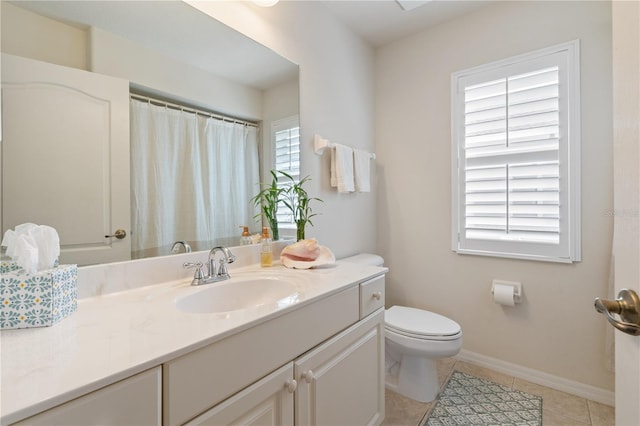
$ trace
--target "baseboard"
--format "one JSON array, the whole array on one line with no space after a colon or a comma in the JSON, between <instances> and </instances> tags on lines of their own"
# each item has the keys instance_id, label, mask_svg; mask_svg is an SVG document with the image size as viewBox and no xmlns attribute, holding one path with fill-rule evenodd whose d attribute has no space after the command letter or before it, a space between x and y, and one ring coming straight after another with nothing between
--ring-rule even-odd
<instances>
[{"instance_id":1,"label":"baseboard","mask_svg":"<svg viewBox=\"0 0 640 426\"><path fill-rule=\"evenodd\" d=\"M463 349L456 357L457 360L465 361L528 381L534 383L568 393L607 405L613 406L615 402L614 392L560 377L536 370L507 362Z\"/></svg>"}]
</instances>

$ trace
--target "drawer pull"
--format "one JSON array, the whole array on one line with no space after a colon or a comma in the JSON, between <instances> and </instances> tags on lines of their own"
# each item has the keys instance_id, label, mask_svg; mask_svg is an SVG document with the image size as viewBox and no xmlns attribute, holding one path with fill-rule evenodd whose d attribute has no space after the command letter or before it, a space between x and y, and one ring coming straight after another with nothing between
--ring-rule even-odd
<instances>
[{"instance_id":1,"label":"drawer pull","mask_svg":"<svg viewBox=\"0 0 640 426\"><path fill-rule=\"evenodd\" d=\"M292 380L288 380L286 383L286 388L289 393L294 393L297 388L297 381L293 379Z\"/></svg>"},{"instance_id":2,"label":"drawer pull","mask_svg":"<svg viewBox=\"0 0 640 426\"><path fill-rule=\"evenodd\" d=\"M382 292L379 291L372 293L372 297L377 300L381 300L382 296Z\"/></svg>"}]
</instances>

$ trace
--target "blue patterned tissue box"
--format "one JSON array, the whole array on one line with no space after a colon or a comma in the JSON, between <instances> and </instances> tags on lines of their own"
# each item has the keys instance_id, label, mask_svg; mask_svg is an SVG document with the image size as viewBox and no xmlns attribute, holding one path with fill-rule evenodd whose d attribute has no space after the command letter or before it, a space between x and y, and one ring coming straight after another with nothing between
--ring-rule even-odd
<instances>
[{"instance_id":1,"label":"blue patterned tissue box","mask_svg":"<svg viewBox=\"0 0 640 426\"><path fill-rule=\"evenodd\" d=\"M31 274L27 273L13 262L1 261L0 266L1 277L0 288L0 329L9 329L51 326L77 310L77 280L78 270L77 265L60 265L54 268Z\"/></svg>"}]
</instances>

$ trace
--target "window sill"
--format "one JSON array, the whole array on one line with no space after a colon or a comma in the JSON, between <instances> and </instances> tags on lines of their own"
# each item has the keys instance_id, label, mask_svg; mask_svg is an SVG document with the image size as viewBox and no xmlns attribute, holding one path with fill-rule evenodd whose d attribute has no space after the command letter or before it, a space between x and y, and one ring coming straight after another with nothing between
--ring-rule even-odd
<instances>
[{"instance_id":1,"label":"window sill","mask_svg":"<svg viewBox=\"0 0 640 426\"><path fill-rule=\"evenodd\" d=\"M454 249L452 250L458 254L465 255L476 255L489 257L493 257L522 260L529 260L545 262L570 264L581 260L579 259L575 259L558 257L554 257L533 255L513 253L494 252L486 251L463 249Z\"/></svg>"}]
</instances>

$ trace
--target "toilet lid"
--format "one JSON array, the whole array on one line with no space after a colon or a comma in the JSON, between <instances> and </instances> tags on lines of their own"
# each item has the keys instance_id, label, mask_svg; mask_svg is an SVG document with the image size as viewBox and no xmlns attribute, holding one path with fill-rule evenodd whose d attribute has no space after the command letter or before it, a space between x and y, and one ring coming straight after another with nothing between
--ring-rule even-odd
<instances>
[{"instance_id":1,"label":"toilet lid","mask_svg":"<svg viewBox=\"0 0 640 426\"><path fill-rule=\"evenodd\" d=\"M385 311L385 326L389 329L397 331L401 334L418 337L422 336L427 337L431 337L454 336L462 332L458 323L444 316L431 312L414 308L398 306L394 306Z\"/></svg>"}]
</instances>

